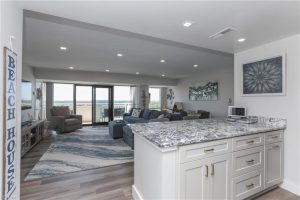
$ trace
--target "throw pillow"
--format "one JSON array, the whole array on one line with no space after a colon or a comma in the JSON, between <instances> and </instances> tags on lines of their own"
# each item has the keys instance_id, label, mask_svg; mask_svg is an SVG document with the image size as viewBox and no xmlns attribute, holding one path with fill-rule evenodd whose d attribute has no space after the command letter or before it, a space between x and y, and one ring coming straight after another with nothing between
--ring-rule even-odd
<instances>
[{"instance_id":1,"label":"throw pillow","mask_svg":"<svg viewBox=\"0 0 300 200\"><path fill-rule=\"evenodd\" d=\"M141 110L139 109L133 109L131 116L134 117L139 117L140 115Z\"/></svg>"},{"instance_id":2,"label":"throw pillow","mask_svg":"<svg viewBox=\"0 0 300 200\"><path fill-rule=\"evenodd\" d=\"M164 114L162 114L158 116L158 119L164 118Z\"/></svg>"}]
</instances>

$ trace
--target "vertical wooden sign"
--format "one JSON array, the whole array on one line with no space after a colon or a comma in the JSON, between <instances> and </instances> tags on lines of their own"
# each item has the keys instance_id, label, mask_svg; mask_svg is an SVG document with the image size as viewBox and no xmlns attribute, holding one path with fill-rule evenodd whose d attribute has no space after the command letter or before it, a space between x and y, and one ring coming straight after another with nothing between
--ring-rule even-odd
<instances>
[{"instance_id":1,"label":"vertical wooden sign","mask_svg":"<svg viewBox=\"0 0 300 200\"><path fill-rule=\"evenodd\" d=\"M11 195L12 195L16 188L16 143L17 145L16 136L17 131L16 116L16 110L17 112L16 103L17 100L16 95L16 87L17 77L16 79L17 71L17 55L8 48L4 47L4 86L5 90L4 99L4 117L3 115L4 123L3 137L4 145L3 154L4 161L3 159L4 181L5 181L3 185L4 197L5 200L10 199Z\"/></svg>"}]
</instances>

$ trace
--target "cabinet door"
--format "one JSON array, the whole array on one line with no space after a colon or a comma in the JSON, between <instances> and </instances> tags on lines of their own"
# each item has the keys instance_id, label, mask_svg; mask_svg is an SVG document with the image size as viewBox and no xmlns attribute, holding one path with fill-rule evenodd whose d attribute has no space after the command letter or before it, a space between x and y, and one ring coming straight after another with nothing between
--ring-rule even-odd
<instances>
[{"instance_id":1,"label":"cabinet door","mask_svg":"<svg viewBox=\"0 0 300 200\"><path fill-rule=\"evenodd\" d=\"M179 189L180 187L179 195L179 199L182 200L202 200L209 199L208 194L208 180L209 176L208 169L208 164L207 164L205 159L194 161L193 161L181 164L180 165L180 174Z\"/></svg>"},{"instance_id":2,"label":"cabinet door","mask_svg":"<svg viewBox=\"0 0 300 200\"><path fill-rule=\"evenodd\" d=\"M209 181L210 195L209 199L212 200L231 199L231 188L232 168L232 161L231 154L224 154L226 155L217 156L210 158L209 165Z\"/></svg>"},{"instance_id":3,"label":"cabinet door","mask_svg":"<svg viewBox=\"0 0 300 200\"><path fill-rule=\"evenodd\" d=\"M275 143L267 145L266 144L265 151L265 187L267 188L282 182L283 176L283 142L278 142L280 143Z\"/></svg>"}]
</instances>

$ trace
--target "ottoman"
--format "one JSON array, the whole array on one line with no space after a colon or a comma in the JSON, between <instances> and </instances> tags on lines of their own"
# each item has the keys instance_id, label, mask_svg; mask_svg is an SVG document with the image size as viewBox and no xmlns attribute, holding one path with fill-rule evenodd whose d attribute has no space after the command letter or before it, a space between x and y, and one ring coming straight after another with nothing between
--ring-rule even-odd
<instances>
[{"instance_id":1,"label":"ottoman","mask_svg":"<svg viewBox=\"0 0 300 200\"><path fill-rule=\"evenodd\" d=\"M124 142L128 144L131 148L132 149L134 149L134 136L132 132L132 131L129 126L124 126L123 129L123 138Z\"/></svg>"},{"instance_id":2,"label":"ottoman","mask_svg":"<svg viewBox=\"0 0 300 200\"><path fill-rule=\"evenodd\" d=\"M126 124L125 121L121 120L117 120L113 121L110 121L108 125L109 127L109 132L110 136L114 139L122 138L123 136L123 126L127 125Z\"/></svg>"}]
</instances>

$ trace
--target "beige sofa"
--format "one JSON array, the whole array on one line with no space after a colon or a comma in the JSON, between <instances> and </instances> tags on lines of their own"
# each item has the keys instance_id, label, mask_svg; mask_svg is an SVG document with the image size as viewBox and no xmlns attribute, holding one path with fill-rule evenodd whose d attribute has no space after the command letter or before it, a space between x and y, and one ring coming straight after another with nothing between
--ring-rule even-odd
<instances>
[{"instance_id":1,"label":"beige sofa","mask_svg":"<svg viewBox=\"0 0 300 200\"><path fill-rule=\"evenodd\" d=\"M74 131L77 129L83 128L82 127L82 116L80 115L70 115L70 111L68 106L55 106L50 109L51 115L49 119L50 123L50 127L55 130L62 133Z\"/></svg>"}]
</instances>

